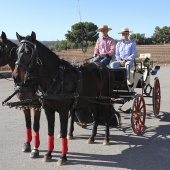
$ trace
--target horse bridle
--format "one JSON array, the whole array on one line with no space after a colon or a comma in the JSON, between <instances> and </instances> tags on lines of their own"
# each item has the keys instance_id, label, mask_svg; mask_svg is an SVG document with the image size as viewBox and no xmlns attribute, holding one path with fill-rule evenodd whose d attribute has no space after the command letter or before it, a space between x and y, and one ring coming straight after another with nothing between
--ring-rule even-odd
<instances>
[{"instance_id":1,"label":"horse bridle","mask_svg":"<svg viewBox=\"0 0 170 170\"><path fill-rule=\"evenodd\" d=\"M31 55L30 60L28 66L25 64L21 62L21 57L23 56L21 56L18 54L17 53L18 57L18 58L15 64L15 65L19 66L24 67L24 68L26 71L24 78L24 83L27 80L33 68L34 62L34 60L36 60L36 64L34 65L42 65L42 62L38 56L36 48L36 43L33 43L25 39L23 40L21 40L20 44L17 49L16 51L20 51L24 48L25 48L25 45L29 46L32 50L31 51L33 52L29 55ZM16 52L18 53L20 52Z\"/></svg>"}]
</instances>

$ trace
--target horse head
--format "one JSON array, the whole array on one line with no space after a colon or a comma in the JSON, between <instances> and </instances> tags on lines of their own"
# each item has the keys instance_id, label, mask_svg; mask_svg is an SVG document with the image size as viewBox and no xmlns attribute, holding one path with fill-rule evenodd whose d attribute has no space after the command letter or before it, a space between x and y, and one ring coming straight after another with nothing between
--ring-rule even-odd
<instances>
[{"instance_id":1,"label":"horse head","mask_svg":"<svg viewBox=\"0 0 170 170\"><path fill-rule=\"evenodd\" d=\"M9 64L12 70L14 69L16 58L17 58L16 53L16 49L17 45L11 41L7 39L7 37L5 33L3 31L0 38L0 66L4 66L8 64Z\"/></svg>"},{"instance_id":2,"label":"horse head","mask_svg":"<svg viewBox=\"0 0 170 170\"><path fill-rule=\"evenodd\" d=\"M17 33L16 34L17 38L20 43L16 51L17 56L17 60L15 64L15 68L13 72L14 81L16 84L20 84L25 83L25 82L28 78L28 77L32 71L37 65L38 62L41 62L37 59L36 52L36 35L33 31L30 36L23 37Z\"/></svg>"}]
</instances>

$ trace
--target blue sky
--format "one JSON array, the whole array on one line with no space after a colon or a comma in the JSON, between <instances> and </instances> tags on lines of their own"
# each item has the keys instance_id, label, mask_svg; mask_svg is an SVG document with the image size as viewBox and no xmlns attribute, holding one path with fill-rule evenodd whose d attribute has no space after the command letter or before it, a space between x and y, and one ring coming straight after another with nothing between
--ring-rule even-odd
<instances>
[{"instance_id":1,"label":"blue sky","mask_svg":"<svg viewBox=\"0 0 170 170\"><path fill-rule=\"evenodd\" d=\"M71 26L76 23L80 22L80 18L82 22L92 22L99 27L103 25L107 25L113 29L109 33L110 36L116 39L120 39L121 38L118 32L123 28L127 27L135 33L145 33L145 37L150 37L154 32L155 27L158 26L161 28L164 26L170 26L170 1L168 0L103 0L36 0L0 0L1 2L0 8L1 13L1 17L0 32L4 31L9 39L16 39L16 32L24 36L29 35L32 31L36 32L37 40L43 41L64 40L66 34L68 30L71 30ZM80 17L79 12L82 16Z\"/></svg>"}]
</instances>

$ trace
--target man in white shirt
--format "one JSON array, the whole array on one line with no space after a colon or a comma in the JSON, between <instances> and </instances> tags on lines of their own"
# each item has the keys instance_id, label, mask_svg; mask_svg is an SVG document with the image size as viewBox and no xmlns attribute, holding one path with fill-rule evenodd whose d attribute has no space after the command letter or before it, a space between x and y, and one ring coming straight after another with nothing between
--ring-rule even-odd
<instances>
[{"instance_id":1,"label":"man in white shirt","mask_svg":"<svg viewBox=\"0 0 170 170\"><path fill-rule=\"evenodd\" d=\"M122 34L122 38L123 40L117 43L116 47L115 54L116 61L112 62L110 65L111 68L124 67L127 69L127 76L130 71L130 67L132 67L134 63L134 59L136 55L136 46L135 42L134 42L129 39L129 33L133 31L129 31L129 29L127 28L123 28L121 32L118 33L121 34Z\"/></svg>"}]
</instances>

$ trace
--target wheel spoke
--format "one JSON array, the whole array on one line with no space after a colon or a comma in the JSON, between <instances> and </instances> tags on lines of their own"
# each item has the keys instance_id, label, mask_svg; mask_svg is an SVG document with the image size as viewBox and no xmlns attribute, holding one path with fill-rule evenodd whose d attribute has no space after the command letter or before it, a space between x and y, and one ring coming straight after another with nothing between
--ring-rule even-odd
<instances>
[{"instance_id":1,"label":"wheel spoke","mask_svg":"<svg viewBox=\"0 0 170 170\"><path fill-rule=\"evenodd\" d=\"M140 111L140 108L139 108L141 104L142 98L139 99L138 97L137 100L135 104L135 110Z\"/></svg>"},{"instance_id":2,"label":"wheel spoke","mask_svg":"<svg viewBox=\"0 0 170 170\"><path fill-rule=\"evenodd\" d=\"M144 103L139 109L139 112L143 107L144 109Z\"/></svg>"},{"instance_id":3,"label":"wheel spoke","mask_svg":"<svg viewBox=\"0 0 170 170\"><path fill-rule=\"evenodd\" d=\"M138 109L137 102L134 107L136 112L137 110L138 112Z\"/></svg>"},{"instance_id":4,"label":"wheel spoke","mask_svg":"<svg viewBox=\"0 0 170 170\"><path fill-rule=\"evenodd\" d=\"M139 121L142 126L144 125L144 119L143 121L140 117Z\"/></svg>"},{"instance_id":5,"label":"wheel spoke","mask_svg":"<svg viewBox=\"0 0 170 170\"><path fill-rule=\"evenodd\" d=\"M140 100L138 106L139 107L141 105L142 99L140 96Z\"/></svg>"}]
</instances>

